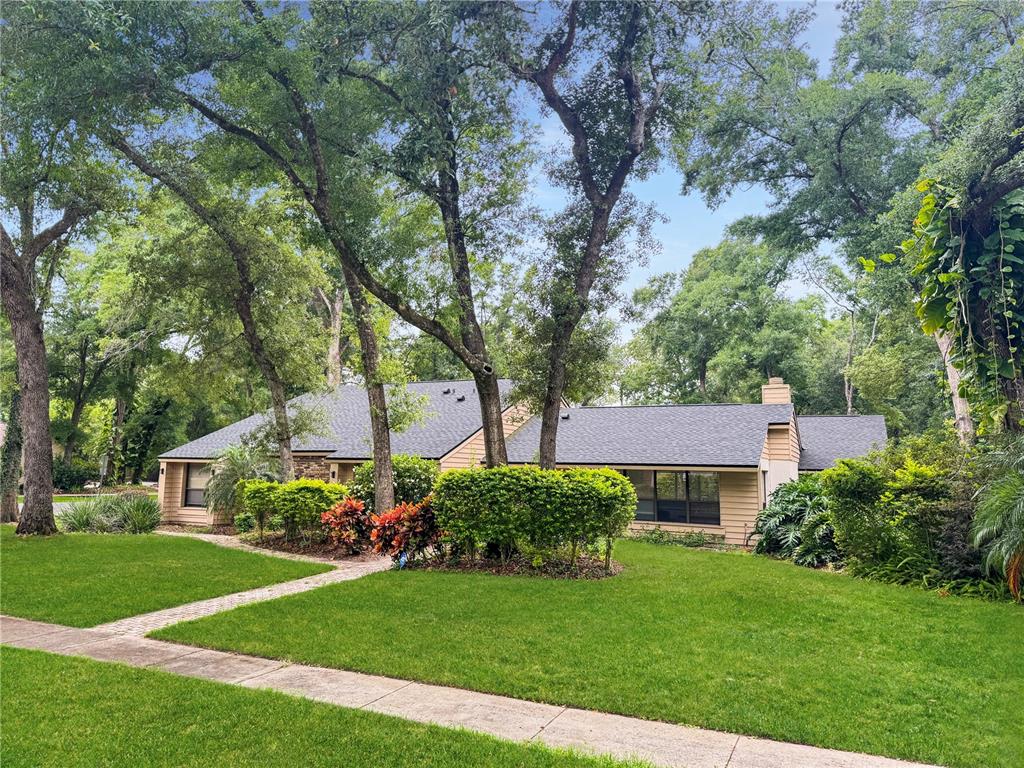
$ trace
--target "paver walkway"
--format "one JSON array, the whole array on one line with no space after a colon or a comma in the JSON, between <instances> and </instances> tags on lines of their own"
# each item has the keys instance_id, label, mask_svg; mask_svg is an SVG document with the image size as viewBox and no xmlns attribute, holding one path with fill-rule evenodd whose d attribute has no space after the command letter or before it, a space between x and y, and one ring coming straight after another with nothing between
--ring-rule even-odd
<instances>
[{"instance_id":1,"label":"paver walkway","mask_svg":"<svg viewBox=\"0 0 1024 768\"><path fill-rule=\"evenodd\" d=\"M556 747L570 747L624 758L637 757L659 765L680 768L922 768L919 764L879 757L793 744L514 699L506 697L334 669L315 667L204 649L116 633L109 628L81 629L0 616L0 643L145 667L252 688L265 688L336 705L379 712L411 720L468 729L518 741L535 740Z\"/></svg>"},{"instance_id":2,"label":"paver walkway","mask_svg":"<svg viewBox=\"0 0 1024 768\"><path fill-rule=\"evenodd\" d=\"M330 571L299 579L203 600L135 616L100 625L94 629L122 635L142 636L166 626L207 616L251 603L269 600L310 590L333 583L356 579L374 572L390 569L392 561L382 558L372 560L343 562Z\"/></svg>"},{"instance_id":3,"label":"paver walkway","mask_svg":"<svg viewBox=\"0 0 1024 768\"><path fill-rule=\"evenodd\" d=\"M192 538L228 548L241 550L278 558L304 562L312 562L328 564L337 567L359 561L349 560L340 561L331 558L286 552L254 546L242 541L235 535L202 533L187 531L171 531L156 529L155 534L176 537Z\"/></svg>"}]
</instances>

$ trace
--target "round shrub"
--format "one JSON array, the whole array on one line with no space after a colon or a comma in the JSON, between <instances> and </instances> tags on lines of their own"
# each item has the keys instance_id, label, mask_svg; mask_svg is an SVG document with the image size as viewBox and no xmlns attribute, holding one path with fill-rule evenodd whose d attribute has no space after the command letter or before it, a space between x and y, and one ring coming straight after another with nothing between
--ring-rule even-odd
<instances>
[{"instance_id":1,"label":"round shrub","mask_svg":"<svg viewBox=\"0 0 1024 768\"><path fill-rule=\"evenodd\" d=\"M350 494L344 485L303 478L280 485L275 494L275 504L277 511L282 517L286 534L289 538L300 532L306 536L312 533L318 533L322 530L321 515Z\"/></svg>"},{"instance_id":2,"label":"round shrub","mask_svg":"<svg viewBox=\"0 0 1024 768\"><path fill-rule=\"evenodd\" d=\"M610 566L611 545L614 539L624 533L635 513L637 500L634 488L627 478L611 469L543 470L534 466L502 467L447 471L438 478L432 499L437 520L447 539L461 549L472 553L483 547L499 553L504 560L523 543L533 551L551 551L568 546L573 564L580 550L605 543L606 564Z\"/></svg>"},{"instance_id":3,"label":"round shrub","mask_svg":"<svg viewBox=\"0 0 1024 768\"><path fill-rule=\"evenodd\" d=\"M394 484L394 498L396 505L408 502L419 502L430 494L439 472L439 466L437 462L413 456L398 454L392 457ZM363 502L367 512L372 514L374 510L374 493L373 460L358 465L354 470L353 480L350 485L351 495Z\"/></svg>"}]
</instances>

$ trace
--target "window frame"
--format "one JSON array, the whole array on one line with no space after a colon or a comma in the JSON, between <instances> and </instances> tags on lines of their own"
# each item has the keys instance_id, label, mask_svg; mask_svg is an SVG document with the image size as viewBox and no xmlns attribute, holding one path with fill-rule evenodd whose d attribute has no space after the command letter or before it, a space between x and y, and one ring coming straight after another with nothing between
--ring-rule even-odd
<instances>
[{"instance_id":1,"label":"window frame","mask_svg":"<svg viewBox=\"0 0 1024 768\"><path fill-rule=\"evenodd\" d=\"M191 462L186 462L183 483L183 490L182 507L206 509L205 495L206 487L205 483L201 489L190 489L189 482L191 476L194 469L206 470L208 473L207 484L213 473L211 464L206 464ZM202 502L198 504L194 503L190 503L189 496L190 490L197 490L201 492L202 496Z\"/></svg>"},{"instance_id":2,"label":"window frame","mask_svg":"<svg viewBox=\"0 0 1024 768\"><path fill-rule=\"evenodd\" d=\"M640 503L645 501L652 502L653 519L634 518L637 522L675 524L695 526L721 526L721 472L696 470L620 469L621 473L627 476L636 488L637 486L630 474L640 472L651 473L651 482L644 484L652 489L653 498L638 498L638 513ZM668 519L669 511L662 512L659 508L658 481L658 473L675 475L674 486L679 489L680 474L686 477L683 486L685 499L665 499L682 508L673 515L678 519ZM716 476L717 499L713 502L705 501L694 501L691 486L691 478L692 474L706 474ZM713 504L716 508L716 522L698 522L693 519L695 515L708 517L707 508ZM691 504L699 504L703 511L699 513L692 508Z\"/></svg>"}]
</instances>

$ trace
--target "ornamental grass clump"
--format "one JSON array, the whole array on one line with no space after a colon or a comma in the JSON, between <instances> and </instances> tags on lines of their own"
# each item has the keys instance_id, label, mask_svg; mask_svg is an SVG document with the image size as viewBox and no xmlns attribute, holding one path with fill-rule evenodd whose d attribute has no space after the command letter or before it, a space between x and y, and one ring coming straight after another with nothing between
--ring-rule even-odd
<instances>
[{"instance_id":1,"label":"ornamental grass clump","mask_svg":"<svg viewBox=\"0 0 1024 768\"><path fill-rule=\"evenodd\" d=\"M139 534L152 532L160 522L161 514L158 502L144 493L126 492L110 494L101 494L90 499L71 503L68 508L57 515L57 520L62 530L69 532L116 533Z\"/></svg>"}]
</instances>

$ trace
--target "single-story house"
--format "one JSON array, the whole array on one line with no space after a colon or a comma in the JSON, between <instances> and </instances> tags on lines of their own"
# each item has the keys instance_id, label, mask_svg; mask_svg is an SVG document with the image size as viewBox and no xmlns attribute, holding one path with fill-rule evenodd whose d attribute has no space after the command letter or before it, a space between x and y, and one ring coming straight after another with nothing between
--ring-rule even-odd
<instances>
[{"instance_id":1,"label":"single-story house","mask_svg":"<svg viewBox=\"0 0 1024 768\"><path fill-rule=\"evenodd\" d=\"M886 427L882 416L796 416L789 386L775 377L762 387L761 404L725 404L567 407L561 412L556 459L558 466L610 467L623 472L635 485L639 499L635 526L681 531L703 531L733 544L744 544L758 514L776 486L805 472L823 470L839 459L861 456L886 442ZM407 385L425 401L425 416L405 431L392 434L392 451L437 460L442 470L479 465L484 456L480 409L473 381L431 381ZM368 405L364 389L345 384L330 393L303 395L292 403L321 411L326 422L322 434L294 441L296 475L338 482L351 480L354 466L372 457ZM268 416L260 413L167 452L160 457L159 498L165 522L191 524L215 523L203 501L212 459L260 425ZM522 406L513 404L503 412L510 464L535 463L541 422ZM509 393L511 383L502 381L502 395Z\"/></svg>"}]
</instances>

